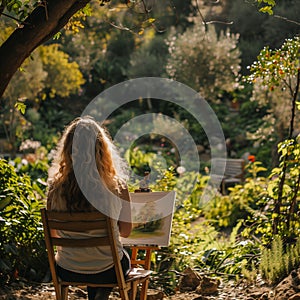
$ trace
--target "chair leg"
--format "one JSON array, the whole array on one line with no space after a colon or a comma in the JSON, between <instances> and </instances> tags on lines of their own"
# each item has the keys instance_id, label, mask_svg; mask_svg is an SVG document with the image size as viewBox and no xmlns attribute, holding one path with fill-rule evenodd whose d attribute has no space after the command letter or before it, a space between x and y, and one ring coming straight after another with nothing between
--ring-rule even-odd
<instances>
[{"instance_id":1,"label":"chair leg","mask_svg":"<svg viewBox=\"0 0 300 300\"><path fill-rule=\"evenodd\" d=\"M68 298L68 292L69 286L61 286L61 300L67 300Z\"/></svg>"},{"instance_id":2,"label":"chair leg","mask_svg":"<svg viewBox=\"0 0 300 300\"><path fill-rule=\"evenodd\" d=\"M120 296L122 300L129 300L128 291L129 290L119 289Z\"/></svg>"},{"instance_id":3,"label":"chair leg","mask_svg":"<svg viewBox=\"0 0 300 300\"><path fill-rule=\"evenodd\" d=\"M140 295L140 300L146 300L147 298L147 293L149 281L147 280L143 282L142 285Z\"/></svg>"},{"instance_id":4,"label":"chair leg","mask_svg":"<svg viewBox=\"0 0 300 300\"><path fill-rule=\"evenodd\" d=\"M221 194L224 195L226 194L226 187L225 182L226 181L222 180L221 185Z\"/></svg>"},{"instance_id":5,"label":"chair leg","mask_svg":"<svg viewBox=\"0 0 300 300\"><path fill-rule=\"evenodd\" d=\"M137 291L137 287L138 283L136 282L132 282L131 288L129 292L129 298L130 300L134 300L136 299Z\"/></svg>"},{"instance_id":6,"label":"chair leg","mask_svg":"<svg viewBox=\"0 0 300 300\"><path fill-rule=\"evenodd\" d=\"M55 285L54 286L55 290L56 300L62 300L61 295L61 288L59 284Z\"/></svg>"}]
</instances>

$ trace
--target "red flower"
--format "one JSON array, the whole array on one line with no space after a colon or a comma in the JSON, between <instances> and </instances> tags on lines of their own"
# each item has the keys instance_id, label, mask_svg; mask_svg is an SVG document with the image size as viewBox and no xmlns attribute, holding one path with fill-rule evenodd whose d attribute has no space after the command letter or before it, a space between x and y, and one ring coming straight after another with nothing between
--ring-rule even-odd
<instances>
[{"instance_id":1,"label":"red flower","mask_svg":"<svg viewBox=\"0 0 300 300\"><path fill-rule=\"evenodd\" d=\"M255 162L255 156L253 155L249 155L248 157L248 161L253 162Z\"/></svg>"}]
</instances>

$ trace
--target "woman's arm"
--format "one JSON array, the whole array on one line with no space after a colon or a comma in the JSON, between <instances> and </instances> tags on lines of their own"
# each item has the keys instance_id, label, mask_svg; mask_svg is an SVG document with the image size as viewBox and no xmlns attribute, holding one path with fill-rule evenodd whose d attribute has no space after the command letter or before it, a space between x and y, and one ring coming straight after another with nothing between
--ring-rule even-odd
<instances>
[{"instance_id":1,"label":"woman's arm","mask_svg":"<svg viewBox=\"0 0 300 300\"><path fill-rule=\"evenodd\" d=\"M132 228L131 213L130 199L130 195L128 190L129 189L126 188L122 189L120 196L121 199L127 201L122 203L122 207L120 215L120 219L118 222L120 236L125 238L129 236L131 232Z\"/></svg>"}]
</instances>

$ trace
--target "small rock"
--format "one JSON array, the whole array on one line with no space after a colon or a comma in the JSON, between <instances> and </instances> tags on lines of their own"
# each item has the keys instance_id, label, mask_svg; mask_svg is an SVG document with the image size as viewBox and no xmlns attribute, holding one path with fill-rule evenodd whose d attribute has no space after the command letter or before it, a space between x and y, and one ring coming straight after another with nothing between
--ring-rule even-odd
<instances>
[{"instance_id":1,"label":"small rock","mask_svg":"<svg viewBox=\"0 0 300 300\"><path fill-rule=\"evenodd\" d=\"M269 299L269 295L268 297L269 293L264 293L264 295L263 293L259 299L260 300L268 300Z\"/></svg>"},{"instance_id":2,"label":"small rock","mask_svg":"<svg viewBox=\"0 0 300 300\"><path fill-rule=\"evenodd\" d=\"M291 272L291 275L290 275L283 280L275 287L274 292L275 300L288 300L293 296L299 292L299 288L295 286L294 287L293 281L294 283L298 275L294 272Z\"/></svg>"},{"instance_id":3,"label":"small rock","mask_svg":"<svg viewBox=\"0 0 300 300\"><path fill-rule=\"evenodd\" d=\"M200 275L196 272L190 268L188 268L184 270L183 275L179 283L179 288L180 292L193 291L197 288L200 283L201 279Z\"/></svg>"},{"instance_id":4,"label":"small rock","mask_svg":"<svg viewBox=\"0 0 300 300\"><path fill-rule=\"evenodd\" d=\"M76 296L86 298L87 294L88 293L83 290L79 288L76 288L76 290L75 288L73 292Z\"/></svg>"},{"instance_id":5,"label":"small rock","mask_svg":"<svg viewBox=\"0 0 300 300\"><path fill-rule=\"evenodd\" d=\"M147 300L162 300L164 297L165 296L163 292L158 290L153 290L148 289L147 294Z\"/></svg>"},{"instance_id":6,"label":"small rock","mask_svg":"<svg viewBox=\"0 0 300 300\"><path fill-rule=\"evenodd\" d=\"M294 269L291 273L291 279L292 277L291 281L293 286L296 291L300 290L300 279L297 271L295 270Z\"/></svg>"},{"instance_id":7,"label":"small rock","mask_svg":"<svg viewBox=\"0 0 300 300\"><path fill-rule=\"evenodd\" d=\"M262 288L257 291L253 292L251 292L250 296L255 299L263 300L267 300L269 297L268 298L269 290L266 288Z\"/></svg>"},{"instance_id":8,"label":"small rock","mask_svg":"<svg viewBox=\"0 0 300 300\"><path fill-rule=\"evenodd\" d=\"M220 282L218 279L210 278L202 275L200 283L197 288L196 291L198 294L207 295L211 295L217 293L218 289L219 284L220 286Z\"/></svg>"},{"instance_id":9,"label":"small rock","mask_svg":"<svg viewBox=\"0 0 300 300\"><path fill-rule=\"evenodd\" d=\"M287 299L290 300L300 300L300 293L298 293L294 295Z\"/></svg>"}]
</instances>

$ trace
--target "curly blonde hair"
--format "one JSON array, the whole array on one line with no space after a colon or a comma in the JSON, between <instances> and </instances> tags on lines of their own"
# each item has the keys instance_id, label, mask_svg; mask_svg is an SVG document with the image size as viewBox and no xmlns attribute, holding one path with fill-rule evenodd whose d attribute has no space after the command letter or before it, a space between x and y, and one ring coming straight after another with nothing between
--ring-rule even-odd
<instances>
[{"instance_id":1,"label":"curly blonde hair","mask_svg":"<svg viewBox=\"0 0 300 300\"><path fill-rule=\"evenodd\" d=\"M125 183L128 178L127 166L124 161L120 156L107 131L101 126L91 117L81 117L75 119L65 130L58 144L55 156L52 165L49 170L49 175L48 180L49 186L47 207L53 210L64 211L85 211L94 210L94 208L86 198L83 193L80 187L85 181L89 181L89 186L97 186L95 183L100 179L111 192L115 194L120 194L120 188L124 188ZM88 176L76 176L75 168L78 170L88 170ZM76 136L80 136L80 142L74 143ZM96 168L92 167L96 162Z\"/></svg>"}]
</instances>

